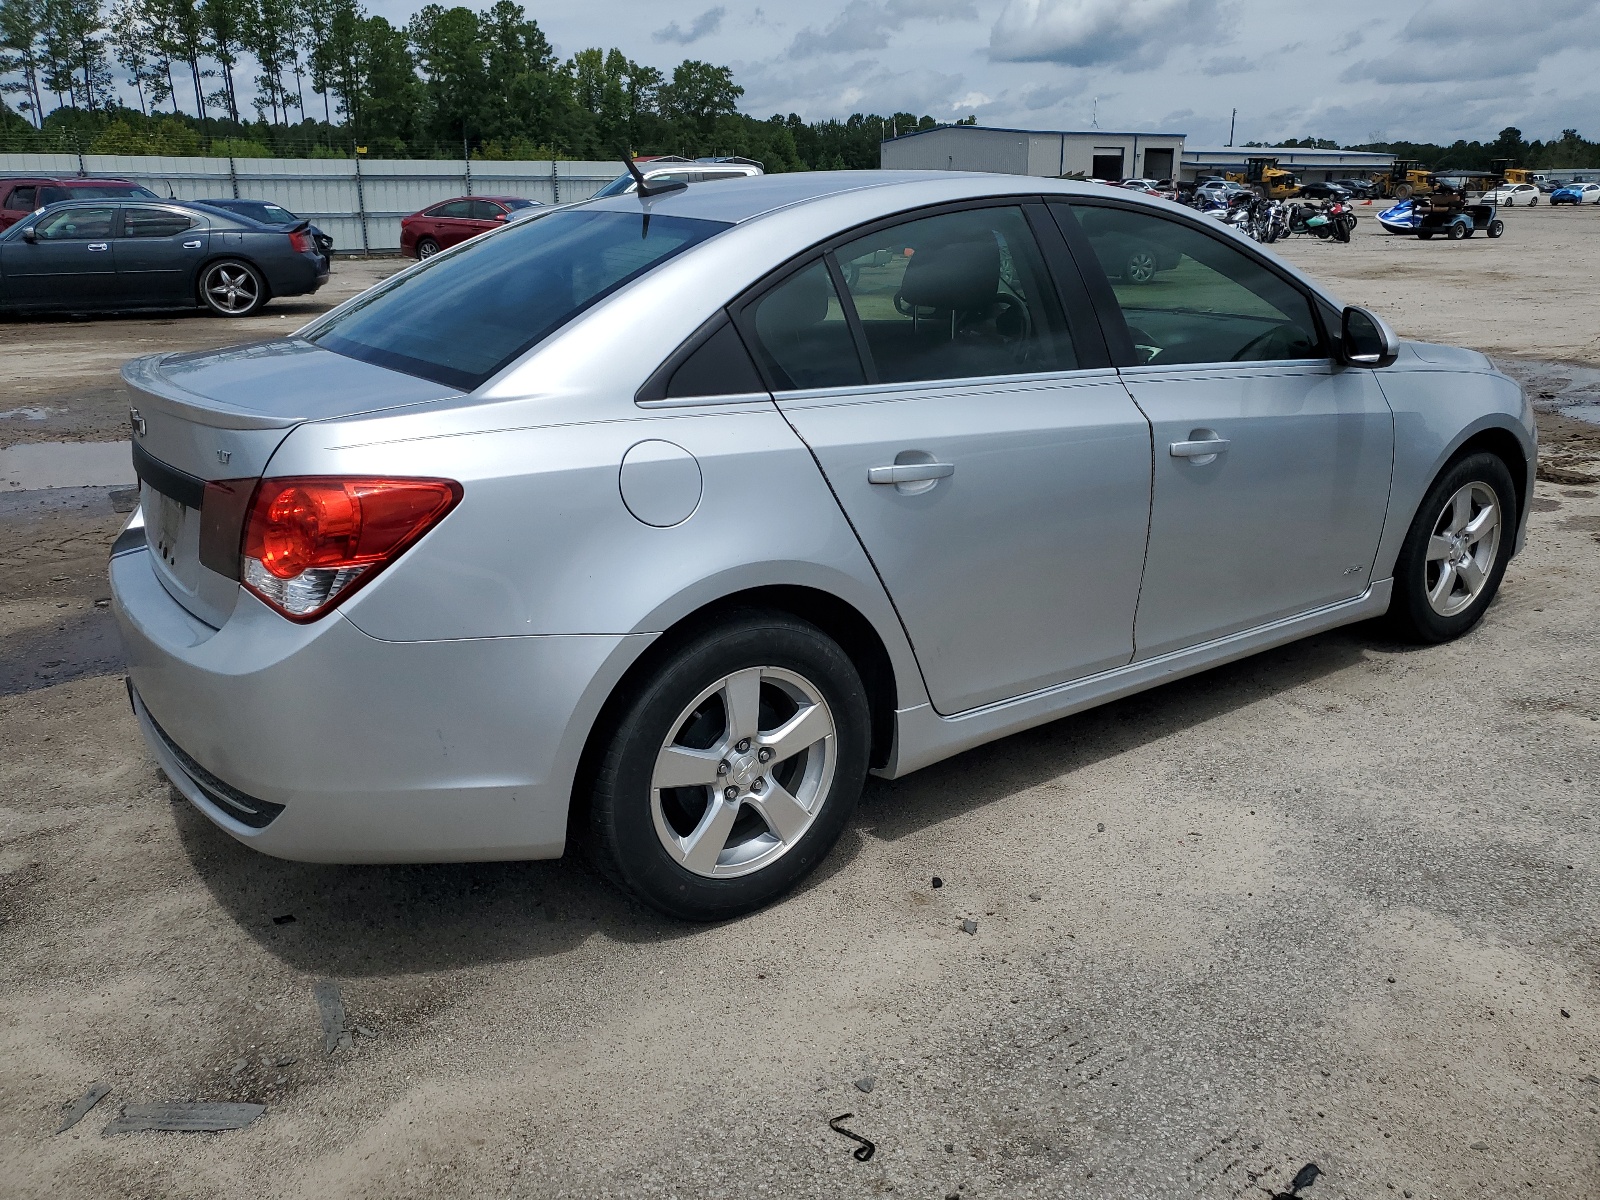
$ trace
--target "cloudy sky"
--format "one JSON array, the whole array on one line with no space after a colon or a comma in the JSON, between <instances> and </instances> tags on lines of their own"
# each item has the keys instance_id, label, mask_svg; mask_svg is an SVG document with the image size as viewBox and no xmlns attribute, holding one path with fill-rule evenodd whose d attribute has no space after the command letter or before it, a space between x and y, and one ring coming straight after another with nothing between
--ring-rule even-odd
<instances>
[{"instance_id":1,"label":"cloudy sky","mask_svg":"<svg viewBox=\"0 0 1600 1200\"><path fill-rule=\"evenodd\" d=\"M1314 5L1292 0L759 0L523 0L564 55L587 46L618 46L633 59L666 68L686 56L731 65L745 90L743 109L757 116L796 111L811 120L861 111L914 111L945 120L976 114L980 123L1045 128L1098 128L1185 133L1193 146L1225 143L1231 109L1239 109L1237 141L1318 135L1348 142L1398 138L1445 141L1491 137L1509 123L1533 137L1554 137L1566 126L1600 137L1600 0L1342 0ZM408 0L375 0L371 10L402 20L415 5Z\"/></svg>"}]
</instances>

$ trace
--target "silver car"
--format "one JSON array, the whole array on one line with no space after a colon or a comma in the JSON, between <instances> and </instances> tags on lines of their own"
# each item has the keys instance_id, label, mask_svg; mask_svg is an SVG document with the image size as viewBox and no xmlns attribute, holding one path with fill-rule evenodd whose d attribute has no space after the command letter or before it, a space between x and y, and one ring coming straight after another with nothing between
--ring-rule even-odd
<instances>
[{"instance_id":1,"label":"silver car","mask_svg":"<svg viewBox=\"0 0 1600 1200\"><path fill-rule=\"evenodd\" d=\"M581 844L611 877L652 905L686 919L728 918L774 899L814 868L847 824L868 771L893 779L971 747L1321 630L1385 615L1407 637L1434 643L1464 635L1487 608L1524 530L1536 454L1533 414L1518 387L1475 351L1408 343L1233 231L1162 202L1089 184L962 172L785 174L591 202L488 234L406 270L283 339L234 349L147 357L126 366L143 506L116 544L110 570L138 724L172 783L230 836L285 859L378 862L544 858ZM1145 281L1125 278L1131 246L1175 264Z\"/></svg>"}]
</instances>

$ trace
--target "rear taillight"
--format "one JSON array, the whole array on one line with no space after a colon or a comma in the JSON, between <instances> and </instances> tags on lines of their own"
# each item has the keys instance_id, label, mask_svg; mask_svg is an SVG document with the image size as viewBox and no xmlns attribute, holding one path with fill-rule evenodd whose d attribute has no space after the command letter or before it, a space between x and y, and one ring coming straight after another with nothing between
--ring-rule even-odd
<instances>
[{"instance_id":1,"label":"rear taillight","mask_svg":"<svg viewBox=\"0 0 1600 1200\"><path fill-rule=\"evenodd\" d=\"M297 621L314 620L364 585L444 517L461 500L462 486L450 480L328 477L262 479L251 503L242 538L241 583L283 615Z\"/></svg>"},{"instance_id":2,"label":"rear taillight","mask_svg":"<svg viewBox=\"0 0 1600 1200\"><path fill-rule=\"evenodd\" d=\"M312 238L308 232L296 230L288 234L292 250L298 253L306 253L312 249Z\"/></svg>"}]
</instances>

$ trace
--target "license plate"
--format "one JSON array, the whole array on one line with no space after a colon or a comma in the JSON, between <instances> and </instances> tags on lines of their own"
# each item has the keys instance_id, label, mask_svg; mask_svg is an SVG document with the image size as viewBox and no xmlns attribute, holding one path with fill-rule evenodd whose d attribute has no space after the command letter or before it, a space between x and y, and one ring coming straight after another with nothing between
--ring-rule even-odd
<instances>
[{"instance_id":1,"label":"license plate","mask_svg":"<svg viewBox=\"0 0 1600 1200\"><path fill-rule=\"evenodd\" d=\"M151 494L156 504L153 515L146 509L152 532L150 539L152 547L163 561L170 567L176 568L188 509L179 502L152 489ZM155 520L150 521L151 514Z\"/></svg>"}]
</instances>

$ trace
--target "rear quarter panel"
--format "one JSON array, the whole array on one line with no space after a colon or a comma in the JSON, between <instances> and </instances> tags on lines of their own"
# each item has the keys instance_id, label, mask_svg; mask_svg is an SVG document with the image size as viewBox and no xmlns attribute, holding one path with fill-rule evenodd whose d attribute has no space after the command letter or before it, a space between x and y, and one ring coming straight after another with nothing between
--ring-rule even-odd
<instances>
[{"instance_id":1,"label":"rear quarter panel","mask_svg":"<svg viewBox=\"0 0 1600 1200\"><path fill-rule=\"evenodd\" d=\"M644 415L633 419L396 438L397 419L302 425L293 432L272 459L269 474L363 473L449 477L463 483L464 499L446 520L341 611L372 637L399 641L562 634L657 633L706 604L748 588L781 585L817 588L852 605L880 632L894 665L902 705L918 702L922 682L902 630L876 575L809 453L770 401ZM639 442L669 441L695 456L701 477L700 500L688 518L667 529L644 524L624 504L620 483L622 458Z\"/></svg>"}]
</instances>

